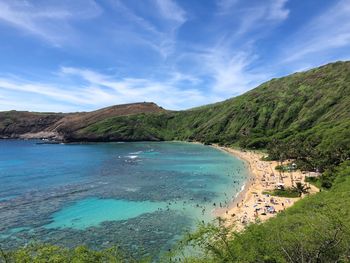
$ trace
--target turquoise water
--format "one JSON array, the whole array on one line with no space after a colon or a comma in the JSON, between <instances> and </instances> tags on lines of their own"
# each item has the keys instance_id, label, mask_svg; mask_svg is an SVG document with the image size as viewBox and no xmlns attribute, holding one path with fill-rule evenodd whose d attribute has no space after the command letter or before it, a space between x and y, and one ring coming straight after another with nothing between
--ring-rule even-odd
<instances>
[{"instance_id":1,"label":"turquoise water","mask_svg":"<svg viewBox=\"0 0 350 263\"><path fill-rule=\"evenodd\" d=\"M45 226L47 228L62 228L69 227L77 229L85 229L88 227L95 226L105 221L121 220L125 220L136 217L145 213L149 213L154 212L161 208L165 208L166 205L161 203L145 201L139 202L123 200L107 199L88 198L82 200L71 206L65 208L53 214L53 222Z\"/></svg>"},{"instance_id":2,"label":"turquoise water","mask_svg":"<svg viewBox=\"0 0 350 263\"><path fill-rule=\"evenodd\" d=\"M247 177L247 171L243 162L221 151L205 145L175 142L159 142L72 144L37 144L38 141L0 140L0 241L3 247L12 247L25 244L34 240L69 246L83 243L93 248L104 248L116 244L137 255L156 255L170 248L187 230L193 230L198 221L209 221L214 218L213 210L227 206L241 188Z\"/></svg>"}]
</instances>

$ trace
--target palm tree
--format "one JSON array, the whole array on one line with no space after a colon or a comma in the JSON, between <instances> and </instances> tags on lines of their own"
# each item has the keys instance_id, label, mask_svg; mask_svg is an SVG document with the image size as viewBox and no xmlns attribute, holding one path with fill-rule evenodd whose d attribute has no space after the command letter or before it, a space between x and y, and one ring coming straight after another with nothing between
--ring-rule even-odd
<instances>
[{"instance_id":1,"label":"palm tree","mask_svg":"<svg viewBox=\"0 0 350 263\"><path fill-rule=\"evenodd\" d=\"M303 184L300 182L296 182L295 186L292 187L294 191L298 193L300 198L303 195L301 194L305 194L309 193L309 191L310 187L305 184Z\"/></svg>"}]
</instances>

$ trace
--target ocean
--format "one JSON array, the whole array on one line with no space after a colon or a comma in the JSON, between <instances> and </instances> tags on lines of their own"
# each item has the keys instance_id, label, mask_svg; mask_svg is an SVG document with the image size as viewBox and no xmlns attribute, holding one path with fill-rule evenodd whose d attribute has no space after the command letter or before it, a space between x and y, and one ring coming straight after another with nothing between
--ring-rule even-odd
<instances>
[{"instance_id":1,"label":"ocean","mask_svg":"<svg viewBox=\"0 0 350 263\"><path fill-rule=\"evenodd\" d=\"M199 221L209 222L214 219L213 211L229 204L241 189L248 177L248 172L243 161L215 148L198 144L178 142L136 142L114 143L58 144L42 144L37 140L0 140L0 247L5 248L12 248L34 242L43 242L73 247L79 244L84 244L94 249L101 249L116 245L137 256L156 256L168 250L181 239L186 232L194 230Z\"/></svg>"}]
</instances>

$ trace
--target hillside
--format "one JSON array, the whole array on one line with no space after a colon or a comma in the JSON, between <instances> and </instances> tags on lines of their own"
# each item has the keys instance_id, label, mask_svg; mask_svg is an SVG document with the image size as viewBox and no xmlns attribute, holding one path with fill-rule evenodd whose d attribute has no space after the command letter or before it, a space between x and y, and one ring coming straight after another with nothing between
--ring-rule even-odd
<instances>
[{"instance_id":1,"label":"hillside","mask_svg":"<svg viewBox=\"0 0 350 263\"><path fill-rule=\"evenodd\" d=\"M204 253L187 257L186 262L349 262L350 256L349 207L350 193L350 62L336 62L304 72L269 81L240 96L218 103L184 111L167 111L152 103L139 103L114 106L91 112L63 114L59 113L0 112L0 137L6 138L31 137L50 137L68 142L81 141L183 140L267 150L270 159L283 160L294 158L301 169L325 171L316 181L322 191L302 199L294 205L263 224L251 224L242 232L236 233L222 224L200 225L196 232L189 234L188 239L180 243L178 248L181 254L188 250L187 245L193 245L195 249L201 248ZM34 245L11 251L3 251L0 256L10 262L38 260L70 262L83 257L94 262L122 262L126 259L114 248L104 251L93 251L83 247L71 249L47 245ZM163 262L170 262L168 258Z\"/></svg>"},{"instance_id":2,"label":"hillside","mask_svg":"<svg viewBox=\"0 0 350 263\"><path fill-rule=\"evenodd\" d=\"M0 138L18 138L25 134L29 137L39 135L38 137L51 137L55 134L48 132L51 126L61 119L65 116L65 114L55 113L40 113L21 111L8 111L4 112L0 112Z\"/></svg>"},{"instance_id":3,"label":"hillside","mask_svg":"<svg viewBox=\"0 0 350 263\"><path fill-rule=\"evenodd\" d=\"M265 148L273 145L274 152L269 152L274 159L289 157L298 158L309 168L319 166L321 170L327 163L312 163L309 157L313 156L317 159L333 159L337 163L348 158L350 146L350 62L337 62L304 72L269 81L250 91L238 97L214 104L187 111L150 114L133 115L121 117L112 117L90 125L76 133L75 140L86 140L90 138L106 141L125 137L136 140L146 138L151 138L155 140L193 140L208 143L217 143L229 145L236 144L246 148Z\"/></svg>"},{"instance_id":4,"label":"hillside","mask_svg":"<svg viewBox=\"0 0 350 263\"><path fill-rule=\"evenodd\" d=\"M318 68L277 79L273 79L242 95L219 103L204 106L190 110L174 112L165 110L152 103L143 103L115 106L91 112L70 114L54 114L44 115L40 113L17 113L18 117L10 119L2 116L12 113L0 113L0 137L15 137L21 134L30 132L49 131L59 138L67 142L78 141L128 141L151 140L186 140L229 145L237 145L247 148L270 148L270 158L277 159L289 157L298 159L301 166L310 169L318 168L322 169L330 163L339 163L349 157L350 141L350 62L336 62Z\"/></svg>"},{"instance_id":5,"label":"hillside","mask_svg":"<svg viewBox=\"0 0 350 263\"><path fill-rule=\"evenodd\" d=\"M135 103L119 105L109 107L90 112L82 112L65 114L59 113L46 113L26 112L14 111L0 112L0 138L45 138L50 137L61 140L64 139L66 140L73 135L76 131L84 128L92 124L111 117L133 115L131 114L150 113L165 112L165 110L153 103Z\"/></svg>"},{"instance_id":6,"label":"hillside","mask_svg":"<svg viewBox=\"0 0 350 263\"><path fill-rule=\"evenodd\" d=\"M79 131L94 124L112 117L122 117L127 118L131 115L165 113L167 111L153 103L148 103L136 103L120 105L113 106L90 112L83 113L79 113L68 115L57 122L54 126L52 130L56 132L61 136L67 141L81 140L79 135ZM81 139L92 141L99 141L101 137L92 134ZM124 137L117 137L111 139L120 140L129 140Z\"/></svg>"},{"instance_id":7,"label":"hillside","mask_svg":"<svg viewBox=\"0 0 350 263\"><path fill-rule=\"evenodd\" d=\"M94 127L100 136L118 132L115 128L119 122L132 125L136 130L144 128L146 130L148 126L142 127L137 124L149 124L163 130L155 136L159 139L189 139L212 142L231 143L248 139L246 146L251 147L264 147L271 137L286 138L294 132L304 132L318 125L330 123L338 125L350 119L350 62L338 62L305 72L295 74L279 79L274 79L242 95L217 104L209 105L192 110L162 114L156 114L149 117L140 116L138 121L134 118L123 118L107 119L95 124L84 131L92 131ZM85 132L81 132L82 137ZM158 122L159 118L163 121Z\"/></svg>"}]
</instances>

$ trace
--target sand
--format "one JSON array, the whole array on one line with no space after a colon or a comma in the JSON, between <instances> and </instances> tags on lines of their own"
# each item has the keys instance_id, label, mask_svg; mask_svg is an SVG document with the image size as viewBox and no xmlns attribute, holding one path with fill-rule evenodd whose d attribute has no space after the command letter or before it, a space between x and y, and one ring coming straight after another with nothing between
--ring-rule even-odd
<instances>
[{"instance_id":1,"label":"sand","mask_svg":"<svg viewBox=\"0 0 350 263\"><path fill-rule=\"evenodd\" d=\"M286 172L282 173L276 170L275 168L279 163L275 161L262 161L261 158L265 155L261 153L250 151L243 151L231 148L214 145L213 146L231 154L245 161L250 172L250 176L244 188L228 207L223 209L218 209L214 211L215 215L224 219L226 219L226 224L233 225L235 230L240 231L244 229L250 223L262 222L274 216L291 206L297 201L304 197L304 194L299 198L293 198L277 197L264 194L265 191L270 191L276 188L277 184L284 184L284 187L290 187L297 182L301 182L306 184L310 187L309 194L317 193L320 190L316 187L305 182L306 175L300 171Z\"/></svg>"}]
</instances>

